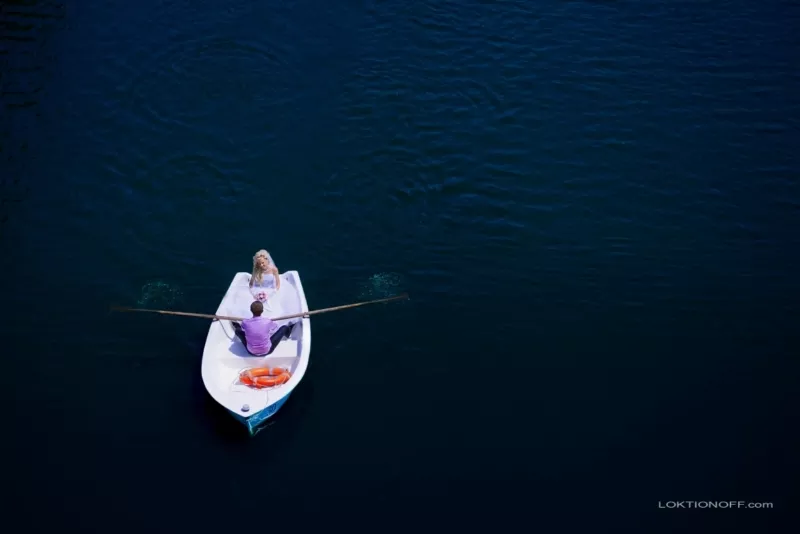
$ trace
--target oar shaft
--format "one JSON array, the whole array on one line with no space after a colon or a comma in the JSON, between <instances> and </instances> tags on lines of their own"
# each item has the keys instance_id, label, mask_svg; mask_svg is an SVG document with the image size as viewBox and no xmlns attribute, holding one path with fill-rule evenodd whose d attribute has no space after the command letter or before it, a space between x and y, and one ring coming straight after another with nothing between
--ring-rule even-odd
<instances>
[{"instance_id":1,"label":"oar shaft","mask_svg":"<svg viewBox=\"0 0 800 534\"><path fill-rule=\"evenodd\" d=\"M366 305L403 299L408 299L408 294L404 294L392 297L357 303L326 308L283 316L272 318L271 320L275 321L301 317L306 317L311 315L353 308ZM112 307L113 310L120 311L145 312L179 316L224 320L228 320L240 322L246 318L188 312L184 312L165 310L121 307Z\"/></svg>"},{"instance_id":2,"label":"oar shaft","mask_svg":"<svg viewBox=\"0 0 800 534\"><path fill-rule=\"evenodd\" d=\"M211 314L207 314L187 312L182 312L165 310L149 309L135 308L119 307L111 308L118 311L145 312L180 316L215 319L222 320L243 321L245 318L238 317L224 316Z\"/></svg>"},{"instance_id":3,"label":"oar shaft","mask_svg":"<svg viewBox=\"0 0 800 534\"><path fill-rule=\"evenodd\" d=\"M362 306L364 305L409 298L407 294L403 294L397 296L369 301L327 308L283 316L272 318L273 321L283 320L288 319L335 311Z\"/></svg>"}]
</instances>

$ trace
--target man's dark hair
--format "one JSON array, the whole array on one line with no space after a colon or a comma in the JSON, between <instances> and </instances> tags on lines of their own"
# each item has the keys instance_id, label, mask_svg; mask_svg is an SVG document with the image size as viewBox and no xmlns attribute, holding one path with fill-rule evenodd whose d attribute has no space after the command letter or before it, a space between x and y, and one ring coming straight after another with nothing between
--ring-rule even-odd
<instances>
[{"instance_id":1,"label":"man's dark hair","mask_svg":"<svg viewBox=\"0 0 800 534\"><path fill-rule=\"evenodd\" d=\"M263 312L263 305L260 301L255 301L251 304L250 309L253 315L257 317L261 315Z\"/></svg>"}]
</instances>

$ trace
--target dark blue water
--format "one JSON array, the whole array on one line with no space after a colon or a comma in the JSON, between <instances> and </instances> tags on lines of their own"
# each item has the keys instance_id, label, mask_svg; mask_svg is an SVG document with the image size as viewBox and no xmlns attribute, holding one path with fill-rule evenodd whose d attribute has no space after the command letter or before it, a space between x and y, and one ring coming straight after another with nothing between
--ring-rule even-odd
<instances>
[{"instance_id":1,"label":"dark blue water","mask_svg":"<svg viewBox=\"0 0 800 534\"><path fill-rule=\"evenodd\" d=\"M11 530L88 532L209 531L248 529L471 529L558 532L777 532L787 527L799 476L797 410L800 245L798 3L780 0L711 2L598 1L248 2L242 0L103 2L9 1L0 6L0 262L2 267L4 390L9 392L4 479ZM374 274L391 273L413 300L314 318L310 371L273 423L253 439L205 393L199 369L207 321L111 313L109 305L147 305L213 313L235 272L249 270L251 255L267 247L282 270L299 270L312 309L364 299ZM773 502L773 510L664 510L658 503L687 500Z\"/></svg>"}]
</instances>

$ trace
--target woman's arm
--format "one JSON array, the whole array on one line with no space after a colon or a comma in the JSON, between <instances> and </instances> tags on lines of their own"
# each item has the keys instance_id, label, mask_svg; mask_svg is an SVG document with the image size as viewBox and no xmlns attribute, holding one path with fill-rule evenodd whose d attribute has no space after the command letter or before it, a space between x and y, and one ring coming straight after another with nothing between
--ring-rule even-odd
<instances>
[{"instance_id":1,"label":"woman's arm","mask_svg":"<svg viewBox=\"0 0 800 534\"><path fill-rule=\"evenodd\" d=\"M280 290L280 281L279 272L276 266L273 264L268 267L269 270L273 275L275 279L276 285L276 290Z\"/></svg>"}]
</instances>

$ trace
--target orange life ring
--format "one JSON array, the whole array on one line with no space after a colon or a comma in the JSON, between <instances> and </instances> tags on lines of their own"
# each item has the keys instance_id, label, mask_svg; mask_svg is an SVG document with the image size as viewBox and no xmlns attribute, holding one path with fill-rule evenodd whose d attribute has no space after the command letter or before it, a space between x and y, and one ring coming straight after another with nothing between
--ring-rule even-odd
<instances>
[{"instance_id":1,"label":"orange life ring","mask_svg":"<svg viewBox=\"0 0 800 534\"><path fill-rule=\"evenodd\" d=\"M240 372L240 381L249 386L258 388L267 387L271 387L284 384L291 378L291 373L286 369L276 367L272 368L264 367L266 368L253 368Z\"/></svg>"}]
</instances>

